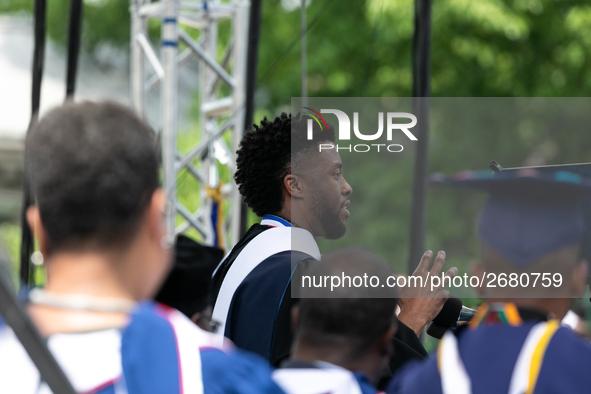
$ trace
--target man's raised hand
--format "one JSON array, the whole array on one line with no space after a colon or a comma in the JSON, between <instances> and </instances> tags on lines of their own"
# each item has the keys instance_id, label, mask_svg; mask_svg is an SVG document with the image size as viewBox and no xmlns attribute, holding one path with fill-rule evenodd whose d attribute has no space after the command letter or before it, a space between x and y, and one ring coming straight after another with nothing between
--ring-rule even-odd
<instances>
[{"instance_id":1,"label":"man's raised hand","mask_svg":"<svg viewBox=\"0 0 591 394\"><path fill-rule=\"evenodd\" d=\"M414 331L418 336L428 322L434 319L441 310L445 302L450 296L450 292L444 289L442 282L439 286L432 286L429 281L431 276L440 276L441 271L445 263L446 253L443 251L439 251L430 270L429 267L433 256L433 252L429 250L424 253L419 264L411 276L422 278L413 282L415 286L410 286L411 281L407 280L407 286L401 289L399 302L401 310L398 316L399 320ZM444 275L452 278L456 276L458 271L456 267L452 267Z\"/></svg>"}]
</instances>

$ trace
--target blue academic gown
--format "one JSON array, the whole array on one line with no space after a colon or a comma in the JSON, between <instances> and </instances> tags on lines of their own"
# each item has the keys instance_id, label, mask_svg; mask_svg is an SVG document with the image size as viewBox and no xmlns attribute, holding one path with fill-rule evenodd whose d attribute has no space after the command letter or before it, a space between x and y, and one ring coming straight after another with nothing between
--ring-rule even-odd
<instances>
[{"instance_id":1,"label":"blue academic gown","mask_svg":"<svg viewBox=\"0 0 591 394\"><path fill-rule=\"evenodd\" d=\"M527 321L520 326L490 325L483 325L475 329L463 328L456 333L460 355L472 384L472 392L476 394L490 394L507 393L515 364L519 353L528 333L538 321ZM560 393L591 393L591 345L567 327L561 327L554 334L547 347L533 394ZM414 362L401 369L388 386L386 392L389 394L442 393L441 379L436 356L422 362Z\"/></svg>"},{"instance_id":2,"label":"blue academic gown","mask_svg":"<svg viewBox=\"0 0 591 394\"><path fill-rule=\"evenodd\" d=\"M292 297L292 283L298 291L297 269L302 268L320 258L318 247L312 240L306 250L294 250L282 251L263 259L256 259L261 262L246 276L234 293L225 320L224 335L241 348L258 354L270 361L274 365L278 365L289 356L292 342L291 309L299 300ZM220 265L214 274L212 285L212 297L214 302L219 295L221 286L228 272L247 246L263 233L269 231L274 231L273 228L291 227L290 223L276 216L265 214L261 223L252 226ZM394 353L390 361L390 370L395 371L408 360L425 358L427 353L413 330L398 322L399 327L393 340Z\"/></svg>"},{"instance_id":3,"label":"blue academic gown","mask_svg":"<svg viewBox=\"0 0 591 394\"><path fill-rule=\"evenodd\" d=\"M131 394L167 394L200 392L202 387L204 394L239 393L251 394L260 393L284 393L271 379L271 369L266 361L255 355L236 349L230 344L218 346L219 340L215 336L198 328L180 312L154 302L141 303L130 316L130 323L118 332L92 332L88 342L84 340L84 334L63 334L61 339L50 337L47 343L78 392L105 394L112 394L124 392ZM39 382L39 376L31 361L14 344L15 340L7 326L0 321L0 348L18 349L11 354L0 354L0 365L4 356L15 360L14 371L0 370L0 393L3 387L2 374L20 374L20 379ZM112 346L113 352L106 352L104 363L87 355L71 363L71 344L63 343L68 341L73 338L83 356L87 353L83 348L96 349L96 341L105 340L104 347ZM112 337L120 338L120 346L113 346ZM89 366L94 368L96 374L88 374ZM113 360L120 360L120 365L114 366ZM34 394L36 390L22 392Z\"/></svg>"},{"instance_id":4,"label":"blue academic gown","mask_svg":"<svg viewBox=\"0 0 591 394\"><path fill-rule=\"evenodd\" d=\"M289 355L292 339L290 324L291 308L297 300L292 299L291 290L292 260L295 260L294 264L311 256L303 253L289 251L276 254L262 261L245 279L236 291L229 311L224 334L242 349L256 353L269 360L275 364Z\"/></svg>"},{"instance_id":5,"label":"blue academic gown","mask_svg":"<svg viewBox=\"0 0 591 394\"><path fill-rule=\"evenodd\" d=\"M297 301L291 294L291 280L296 268L306 264L306 260L315 260L320 258L318 247L311 235L304 250L283 250L264 258L253 256L257 264L242 281L231 296L231 301L225 318L224 335L239 347L245 350L256 353L275 364L289 356L292 341L291 326L291 308ZM261 223L253 225L221 264L214 274L212 288L214 300L218 300L226 276L234 264L246 263L241 258L244 249L259 236L263 235L269 238L267 245L272 243L277 229L292 228L291 224L283 219L272 215L265 215ZM216 317L217 303L214 307L214 320Z\"/></svg>"}]
</instances>

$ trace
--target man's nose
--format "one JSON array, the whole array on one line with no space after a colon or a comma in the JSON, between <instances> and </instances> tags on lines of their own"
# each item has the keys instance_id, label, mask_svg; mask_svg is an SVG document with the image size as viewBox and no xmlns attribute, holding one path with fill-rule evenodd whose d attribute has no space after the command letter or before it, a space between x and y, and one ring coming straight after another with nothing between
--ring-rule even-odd
<instances>
[{"instance_id":1,"label":"man's nose","mask_svg":"<svg viewBox=\"0 0 591 394\"><path fill-rule=\"evenodd\" d=\"M342 194L346 196L350 195L352 192L353 191L352 188L348 182L343 178L344 182L343 188L342 190Z\"/></svg>"}]
</instances>

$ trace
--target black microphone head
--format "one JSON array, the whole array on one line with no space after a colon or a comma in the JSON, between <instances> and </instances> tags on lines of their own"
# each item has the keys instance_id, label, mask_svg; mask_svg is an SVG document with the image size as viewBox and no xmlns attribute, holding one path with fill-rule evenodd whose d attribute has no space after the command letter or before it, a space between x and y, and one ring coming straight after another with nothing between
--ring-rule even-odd
<instances>
[{"instance_id":1,"label":"black microphone head","mask_svg":"<svg viewBox=\"0 0 591 394\"><path fill-rule=\"evenodd\" d=\"M474 316L476 315L477 311L478 310L470 308L463 306L462 307L458 320L461 321L471 321Z\"/></svg>"},{"instance_id":2,"label":"black microphone head","mask_svg":"<svg viewBox=\"0 0 591 394\"><path fill-rule=\"evenodd\" d=\"M433 319L433 322L445 327L448 328L458 321L458 318L462 309L462 301L458 298L450 297L445 303L442 308L438 315Z\"/></svg>"},{"instance_id":3,"label":"black microphone head","mask_svg":"<svg viewBox=\"0 0 591 394\"><path fill-rule=\"evenodd\" d=\"M428 325L426 330L427 334L437 339L441 339L445 333L450 327L451 326L445 326L438 324L433 321L428 324Z\"/></svg>"}]
</instances>

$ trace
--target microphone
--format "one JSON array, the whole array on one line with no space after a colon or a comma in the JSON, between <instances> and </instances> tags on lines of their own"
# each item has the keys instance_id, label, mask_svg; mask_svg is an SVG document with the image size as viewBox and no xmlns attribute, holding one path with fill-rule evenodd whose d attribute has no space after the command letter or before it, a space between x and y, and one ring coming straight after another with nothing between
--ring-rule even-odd
<instances>
[{"instance_id":1,"label":"microphone","mask_svg":"<svg viewBox=\"0 0 591 394\"><path fill-rule=\"evenodd\" d=\"M426 332L431 336L435 338L440 339L448 329L455 325L459 321L470 321L476 313L476 310L469 308L463 306L461 300L451 296L444 304L440 312L439 313L428 326Z\"/></svg>"},{"instance_id":2,"label":"microphone","mask_svg":"<svg viewBox=\"0 0 591 394\"><path fill-rule=\"evenodd\" d=\"M458 321L471 321L477 312L477 310L463 306L462 305L462 309L460 312L458 319Z\"/></svg>"}]
</instances>

